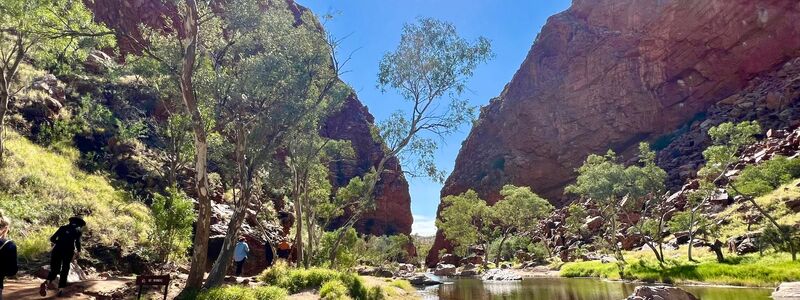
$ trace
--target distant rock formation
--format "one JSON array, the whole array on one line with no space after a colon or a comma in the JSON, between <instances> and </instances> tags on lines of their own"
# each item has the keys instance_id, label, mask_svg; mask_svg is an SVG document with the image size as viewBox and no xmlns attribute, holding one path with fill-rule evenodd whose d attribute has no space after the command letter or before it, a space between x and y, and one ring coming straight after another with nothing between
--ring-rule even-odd
<instances>
[{"instance_id":1,"label":"distant rock formation","mask_svg":"<svg viewBox=\"0 0 800 300\"><path fill-rule=\"evenodd\" d=\"M641 140L655 140L698 118L713 105L739 92L756 76L775 69L800 54L800 3L793 0L750 1L736 0L679 1L675 0L574 0L571 8L549 19L516 74L500 95L483 108L480 118L463 144L453 171L442 191L442 196L457 194L473 188L490 203L497 202L502 184L528 185L558 206L563 206L569 201L562 196L563 187L575 179L574 171L588 154L603 152L610 148L624 155L630 153ZM429 265L433 265L439 250L449 246L440 232L427 258ZM753 109L744 104L740 109L746 116ZM789 100L790 94L777 98Z\"/></svg>"}]
</instances>

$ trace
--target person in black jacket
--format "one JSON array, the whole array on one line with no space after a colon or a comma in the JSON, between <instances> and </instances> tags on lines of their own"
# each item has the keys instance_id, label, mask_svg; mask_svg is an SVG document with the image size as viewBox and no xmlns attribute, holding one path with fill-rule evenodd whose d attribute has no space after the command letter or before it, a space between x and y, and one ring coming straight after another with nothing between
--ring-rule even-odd
<instances>
[{"instance_id":1,"label":"person in black jacket","mask_svg":"<svg viewBox=\"0 0 800 300\"><path fill-rule=\"evenodd\" d=\"M51 285L58 275L59 279L58 290L59 297L63 294L63 290L66 286L71 262L78 257L81 250L81 243L82 229L86 224L82 218L76 216L69 219L69 224L60 227L50 239L51 243L54 245L51 254L51 259L50 270L47 279L40 287L40 296L46 296L47 285Z\"/></svg>"},{"instance_id":2,"label":"person in black jacket","mask_svg":"<svg viewBox=\"0 0 800 300\"><path fill-rule=\"evenodd\" d=\"M8 238L8 233L10 229L10 225L9 220L0 215L0 300L2 300L4 278L8 276L15 276L18 270L17 249L15 243Z\"/></svg>"}]
</instances>

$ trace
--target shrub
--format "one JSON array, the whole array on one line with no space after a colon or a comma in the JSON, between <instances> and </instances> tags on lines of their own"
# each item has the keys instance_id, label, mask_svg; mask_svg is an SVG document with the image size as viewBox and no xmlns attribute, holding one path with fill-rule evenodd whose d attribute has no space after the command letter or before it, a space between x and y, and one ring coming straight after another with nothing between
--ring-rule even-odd
<instances>
[{"instance_id":1,"label":"shrub","mask_svg":"<svg viewBox=\"0 0 800 300\"><path fill-rule=\"evenodd\" d=\"M62 148L71 144L75 135L80 129L80 125L66 120L57 120L51 123L46 123L42 125L37 136L37 141L43 145L55 148Z\"/></svg>"},{"instance_id":2,"label":"shrub","mask_svg":"<svg viewBox=\"0 0 800 300\"><path fill-rule=\"evenodd\" d=\"M184 193L173 187L167 190L166 195L156 194L151 207L154 221L154 227L151 233L151 241L155 241L153 246L157 261L165 262L174 261L179 261L185 258L186 251L191 245L192 226L194 221L194 205Z\"/></svg>"},{"instance_id":3,"label":"shrub","mask_svg":"<svg viewBox=\"0 0 800 300\"><path fill-rule=\"evenodd\" d=\"M375 265L379 265L388 262L404 261L409 257L405 247L411 243L411 239L407 235L401 234L400 235L388 236L366 236L364 245L365 247L364 251L360 251L363 257L363 259Z\"/></svg>"},{"instance_id":4,"label":"shrub","mask_svg":"<svg viewBox=\"0 0 800 300\"><path fill-rule=\"evenodd\" d=\"M19 239L15 240L18 248L18 257L23 260L28 261L35 260L47 254L50 250L51 244L49 238L56 231L55 227L46 226L34 231L28 232L27 235Z\"/></svg>"},{"instance_id":5,"label":"shrub","mask_svg":"<svg viewBox=\"0 0 800 300\"><path fill-rule=\"evenodd\" d=\"M350 299L347 289L343 283L340 280L336 279L326 282L320 289L320 297L323 299L329 300Z\"/></svg>"},{"instance_id":6,"label":"shrub","mask_svg":"<svg viewBox=\"0 0 800 300\"><path fill-rule=\"evenodd\" d=\"M378 286L374 286L370 288L368 292L367 299L372 300L383 300L387 297L385 297L383 289L380 289L382 288ZM412 290L413 292L413 288L412 286Z\"/></svg>"},{"instance_id":7,"label":"shrub","mask_svg":"<svg viewBox=\"0 0 800 300\"><path fill-rule=\"evenodd\" d=\"M308 289L317 289L331 281L340 281L346 288L348 295L354 299L370 299L369 292L362 279L356 274L321 268L301 269L292 269L287 267L285 263L279 263L262 273L259 279L266 284L279 287L287 290L291 293L296 293Z\"/></svg>"},{"instance_id":8,"label":"shrub","mask_svg":"<svg viewBox=\"0 0 800 300\"><path fill-rule=\"evenodd\" d=\"M794 178L800 177L800 159L791 159L781 156L777 156L758 165L748 165L735 180L734 185L738 188L735 190L731 190L731 194L736 194L737 191L749 196L760 196L768 193L789 182Z\"/></svg>"},{"instance_id":9,"label":"shrub","mask_svg":"<svg viewBox=\"0 0 800 300\"><path fill-rule=\"evenodd\" d=\"M285 299L288 295L285 289L274 287L257 287L253 288L238 286L228 286L211 289L200 293L195 298L199 300L272 300Z\"/></svg>"},{"instance_id":10,"label":"shrub","mask_svg":"<svg viewBox=\"0 0 800 300\"><path fill-rule=\"evenodd\" d=\"M337 267L343 270L349 269L355 266L357 261L357 254L356 247L359 242L363 242L363 240L359 239L356 230L353 228L348 228L337 249L336 255ZM328 254L331 252L340 230L330 232L325 232L321 237L319 250L320 256L316 258L318 265L324 265L328 264Z\"/></svg>"}]
</instances>

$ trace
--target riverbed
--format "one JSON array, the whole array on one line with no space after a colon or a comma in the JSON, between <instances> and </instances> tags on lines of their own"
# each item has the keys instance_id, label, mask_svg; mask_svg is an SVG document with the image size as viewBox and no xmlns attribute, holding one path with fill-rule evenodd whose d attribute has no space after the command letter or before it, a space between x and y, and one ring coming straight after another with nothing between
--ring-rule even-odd
<instances>
[{"instance_id":1,"label":"riverbed","mask_svg":"<svg viewBox=\"0 0 800 300\"><path fill-rule=\"evenodd\" d=\"M565 300L617 300L624 299L632 293L636 286L642 283L634 283L586 278L526 278L521 281L503 282L488 282L473 278L440 278L443 284L436 286L432 286L419 290L423 299L460 300L481 300L492 299L515 300L548 300L552 299ZM678 286L703 300L769 300L772 290L768 288L748 288L705 286Z\"/></svg>"}]
</instances>

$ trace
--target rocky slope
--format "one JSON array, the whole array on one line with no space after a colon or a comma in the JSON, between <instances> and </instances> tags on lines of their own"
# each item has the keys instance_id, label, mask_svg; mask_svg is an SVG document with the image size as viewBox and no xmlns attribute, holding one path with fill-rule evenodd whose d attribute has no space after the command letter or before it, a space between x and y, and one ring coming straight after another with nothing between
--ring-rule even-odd
<instances>
[{"instance_id":1,"label":"rocky slope","mask_svg":"<svg viewBox=\"0 0 800 300\"><path fill-rule=\"evenodd\" d=\"M322 134L330 138L347 140L351 141L357 156L357 161L337 163L331 166L331 172L336 175L332 180L335 187L345 186L351 178L362 175L381 159L383 154L380 142L373 139L369 132L369 128L374 121L373 117L353 94L339 111L328 118ZM156 26L165 26L166 22L174 22L173 16L177 13L175 7L156 0L116 0L112 1L85 1L87 6L94 11L97 20L104 23L118 32L119 48L122 53L138 52L136 40L141 37L138 27L141 22ZM359 232L379 235L401 233L410 234L413 220L410 207L410 196L408 192L408 185L400 170L397 160L393 159L389 164L389 169L397 171L390 174L385 174L377 193L377 208L362 219L357 226ZM302 23L301 16L308 10L291 0L286 0L288 12L294 16L298 26Z\"/></svg>"},{"instance_id":2,"label":"rocky slope","mask_svg":"<svg viewBox=\"0 0 800 300\"><path fill-rule=\"evenodd\" d=\"M499 188L505 184L527 185L559 206L567 204L561 191L575 176L573 171L589 153L603 152L610 148L625 155L641 140L654 141L676 129L689 125L713 105L741 91L756 76L772 70L800 54L800 3L793 0L752 1L740 0L716 0L698 1L574 0L571 8L549 19L519 70L500 95L482 110L480 118L462 147L453 172L446 183L441 195L457 194L473 188L491 203L497 201ZM428 257L429 263L436 259L436 253L448 244L440 233ZM660 159L662 163L684 156L697 155L693 150ZM744 105L738 109L748 115L753 107ZM675 165L666 164L674 175Z\"/></svg>"}]
</instances>

